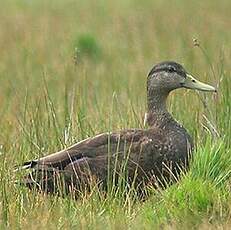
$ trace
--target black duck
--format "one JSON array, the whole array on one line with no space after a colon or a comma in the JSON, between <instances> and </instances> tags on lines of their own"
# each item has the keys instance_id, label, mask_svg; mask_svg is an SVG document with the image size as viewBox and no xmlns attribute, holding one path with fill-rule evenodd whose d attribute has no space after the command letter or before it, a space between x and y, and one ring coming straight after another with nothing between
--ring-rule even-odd
<instances>
[{"instance_id":1,"label":"black duck","mask_svg":"<svg viewBox=\"0 0 231 230\"><path fill-rule=\"evenodd\" d=\"M35 160L24 163L23 168L27 169L32 168L31 172L23 179L23 183L30 188L35 187L42 191L51 193L55 193L61 186L67 193L75 191L82 191L89 188L92 183L101 184L105 189L108 184L108 180L113 180L116 185L121 175L128 185L134 184L137 187L141 185L153 184L155 185L161 182L177 179L181 170L187 169L190 156L193 150L193 143L191 138L184 127L177 123L167 110L166 105L166 100L170 92L175 89L182 88L186 88L212 92L216 91L214 87L203 83L195 79L179 64L175 62L162 62L153 67L147 77L147 110L146 122L149 128L145 129L131 129L110 133L104 133L81 141L66 149Z\"/></svg>"}]
</instances>

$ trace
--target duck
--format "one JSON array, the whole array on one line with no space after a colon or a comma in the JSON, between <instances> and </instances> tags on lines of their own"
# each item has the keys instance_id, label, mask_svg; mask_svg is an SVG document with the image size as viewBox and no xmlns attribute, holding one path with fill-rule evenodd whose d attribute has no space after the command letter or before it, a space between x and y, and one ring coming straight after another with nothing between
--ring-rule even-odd
<instances>
[{"instance_id":1,"label":"duck","mask_svg":"<svg viewBox=\"0 0 231 230\"><path fill-rule=\"evenodd\" d=\"M138 128L127 129L113 132L105 132L81 141L65 149L45 156L38 159L28 161L23 163L20 169L29 170L22 180L22 184L31 189L35 188L43 192L52 194L59 193L61 187L66 194L88 191L94 184L107 190L109 182L113 182L115 186L119 186L121 180L131 187L142 190L146 186L153 185L154 187L163 184L171 183L177 181L183 171L187 171L194 148L193 140L185 128L175 120L168 110L166 104L170 92L177 89L184 88L212 92L216 92L215 87L201 82L188 73L182 65L173 61L164 61L153 66L147 77L147 98L146 127L142 129Z\"/></svg>"}]
</instances>

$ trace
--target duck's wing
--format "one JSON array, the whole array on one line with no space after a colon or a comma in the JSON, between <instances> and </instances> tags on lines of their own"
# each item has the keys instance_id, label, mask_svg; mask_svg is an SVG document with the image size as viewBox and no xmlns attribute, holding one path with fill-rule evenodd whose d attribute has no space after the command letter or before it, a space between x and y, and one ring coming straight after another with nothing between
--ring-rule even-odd
<instances>
[{"instance_id":1,"label":"duck's wing","mask_svg":"<svg viewBox=\"0 0 231 230\"><path fill-rule=\"evenodd\" d=\"M111 133L104 133L91 138L85 139L66 149L49 155L39 159L23 163L25 168L35 168L39 166L48 166L54 168L64 169L67 165L83 158L94 158L100 156L108 155L108 153L114 154L115 153L124 153L126 149L133 149L130 151L139 153L140 148L147 148L151 141L152 146L158 151L163 143L163 139L159 134L157 138L149 138L151 134L152 137L155 133L150 134L149 130L134 129Z\"/></svg>"}]
</instances>

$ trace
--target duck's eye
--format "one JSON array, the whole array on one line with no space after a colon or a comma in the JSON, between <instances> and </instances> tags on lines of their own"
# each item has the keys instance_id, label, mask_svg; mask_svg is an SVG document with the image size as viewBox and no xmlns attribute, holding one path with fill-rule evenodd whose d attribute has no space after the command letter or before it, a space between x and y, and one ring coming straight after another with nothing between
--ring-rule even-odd
<instances>
[{"instance_id":1,"label":"duck's eye","mask_svg":"<svg viewBox=\"0 0 231 230\"><path fill-rule=\"evenodd\" d=\"M176 72L176 69L173 67L169 67L168 70L170 72Z\"/></svg>"}]
</instances>

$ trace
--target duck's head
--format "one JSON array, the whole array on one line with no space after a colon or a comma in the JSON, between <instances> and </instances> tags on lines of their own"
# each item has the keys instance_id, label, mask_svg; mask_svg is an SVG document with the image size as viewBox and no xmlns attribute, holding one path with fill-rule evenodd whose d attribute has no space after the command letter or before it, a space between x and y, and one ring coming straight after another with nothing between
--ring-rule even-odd
<instances>
[{"instance_id":1,"label":"duck's head","mask_svg":"<svg viewBox=\"0 0 231 230\"><path fill-rule=\"evenodd\" d=\"M182 88L194 89L203 91L207 91L216 92L216 89L212 86L201 82L196 79L185 70L182 65L179 64L175 62L169 61L165 61L167 62L162 62L154 66L148 75L148 81L147 88L148 86L148 91L153 91L158 92L160 91L168 93L173 90L175 89Z\"/></svg>"}]
</instances>

